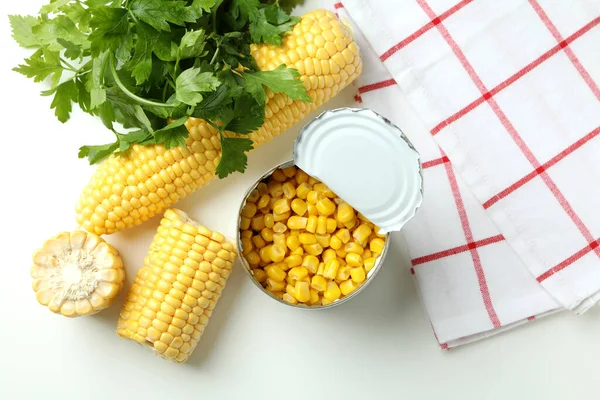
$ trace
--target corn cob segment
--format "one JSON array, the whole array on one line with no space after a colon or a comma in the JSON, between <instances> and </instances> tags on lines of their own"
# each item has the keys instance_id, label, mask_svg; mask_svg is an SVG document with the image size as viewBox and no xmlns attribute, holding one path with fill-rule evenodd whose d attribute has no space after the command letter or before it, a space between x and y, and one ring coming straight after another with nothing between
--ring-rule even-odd
<instances>
[{"instance_id":1,"label":"corn cob segment","mask_svg":"<svg viewBox=\"0 0 600 400\"><path fill-rule=\"evenodd\" d=\"M33 265L30 272L33 279L32 287L36 294L36 298L40 304L48 307L52 312L61 314L68 317L74 317L93 314L109 306L122 288L125 274L121 258L115 248L96 235L81 231L61 233L47 240L40 249L33 254Z\"/></svg>"},{"instance_id":2,"label":"corn cob segment","mask_svg":"<svg viewBox=\"0 0 600 400\"><path fill-rule=\"evenodd\" d=\"M98 167L90 182L83 190L76 208L77 222L87 230L99 234L109 234L139 224L164 210L196 189L205 185L215 178L215 170L221 158L220 138L217 131L203 120L190 118L186 124L190 134L185 146L166 150L162 145L146 146L135 145L127 155L109 158ZM363 68L358 47L348 29L330 11L318 10L304 15L301 20L284 39L281 46L266 45L252 46L251 52L261 70L272 70L282 64L297 68L313 102L293 101L285 95L268 92L264 123L262 127L249 135L256 148L277 136L304 118L309 113L333 97L358 76Z\"/></svg>"},{"instance_id":3,"label":"corn cob segment","mask_svg":"<svg viewBox=\"0 0 600 400\"><path fill-rule=\"evenodd\" d=\"M217 232L213 232L191 220L184 212L174 209L167 209L145 259L144 265L138 272L121 311L117 332L122 338L131 339L151 348L164 358L184 363L193 351L202 335L215 306L230 274L236 255L233 245L225 240L224 236Z\"/></svg>"}]
</instances>

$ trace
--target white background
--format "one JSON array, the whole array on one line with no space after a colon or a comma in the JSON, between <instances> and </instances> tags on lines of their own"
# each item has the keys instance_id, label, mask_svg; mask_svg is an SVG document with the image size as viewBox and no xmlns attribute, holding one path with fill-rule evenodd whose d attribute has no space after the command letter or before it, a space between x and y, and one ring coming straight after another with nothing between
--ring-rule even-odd
<instances>
[{"instance_id":1,"label":"white background","mask_svg":"<svg viewBox=\"0 0 600 400\"><path fill-rule=\"evenodd\" d=\"M387 398L446 399L597 398L597 361L600 357L600 313L597 309L579 317L564 313L537 321L487 340L446 352L437 347L408 270L408 259L400 235L395 235L388 259L374 281L355 300L325 311L299 311L279 304L260 292L237 264L203 338L187 364L177 365L155 357L151 352L117 337L114 331L125 290L114 306L94 316L74 320L55 315L36 303L29 274L31 253L47 238L59 232L76 228L73 206L93 170L76 157L78 146L111 140L111 135L95 119L77 112L65 126L57 121L49 109L50 98L39 97L40 86L10 70L28 53L11 41L7 13L34 14L43 2L30 0L0 2L0 104L3 116L0 128L0 269L0 399L272 399L372 399ZM211 184L177 205L211 228L233 237L238 206L247 187L268 168L290 158L295 128L250 155L248 171ZM157 217L141 226L107 237L120 251L128 268L127 287L138 269L158 223ZM340 94L327 108L352 105L353 89ZM407 131L421 130L419 122L407 112L402 128ZM318 6L318 0L308 0L305 10Z\"/></svg>"}]
</instances>

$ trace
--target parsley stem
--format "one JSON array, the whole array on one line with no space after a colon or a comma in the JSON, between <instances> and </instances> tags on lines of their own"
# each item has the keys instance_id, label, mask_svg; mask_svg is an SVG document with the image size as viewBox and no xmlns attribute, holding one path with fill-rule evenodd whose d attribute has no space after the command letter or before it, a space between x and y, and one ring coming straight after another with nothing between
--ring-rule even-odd
<instances>
[{"instance_id":1,"label":"parsley stem","mask_svg":"<svg viewBox=\"0 0 600 400\"><path fill-rule=\"evenodd\" d=\"M79 72L79 70L69 63L63 58L61 56L60 61L68 67L68 69L69 69L74 72Z\"/></svg>"},{"instance_id":2,"label":"parsley stem","mask_svg":"<svg viewBox=\"0 0 600 400\"><path fill-rule=\"evenodd\" d=\"M213 65L214 61L215 63L216 57L217 57L219 53L220 47L217 47L217 48L210 62L210 65Z\"/></svg>"},{"instance_id":3,"label":"parsley stem","mask_svg":"<svg viewBox=\"0 0 600 400\"><path fill-rule=\"evenodd\" d=\"M114 57L110 57L110 62L109 67L115 81L115 82L124 94L140 103L145 105L158 107L171 108L176 106L176 104L163 103L150 100L140 97L130 91L123 83L120 79L117 73L115 65Z\"/></svg>"}]
</instances>

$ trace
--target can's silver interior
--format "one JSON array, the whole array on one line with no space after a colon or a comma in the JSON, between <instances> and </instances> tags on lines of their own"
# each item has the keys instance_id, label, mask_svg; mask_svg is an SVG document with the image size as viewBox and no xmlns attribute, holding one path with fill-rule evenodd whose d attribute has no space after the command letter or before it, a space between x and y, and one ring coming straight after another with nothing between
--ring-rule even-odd
<instances>
[{"instance_id":1,"label":"can's silver interior","mask_svg":"<svg viewBox=\"0 0 600 400\"><path fill-rule=\"evenodd\" d=\"M249 277L252 281L261 291L277 301L288 306L301 309L326 309L343 303L351 299L364 289L377 273L386 257L390 242L389 232L386 236L385 245L383 251L376 260L374 267L367 273L367 279L352 293L327 305L309 306L302 304L291 304L280 299L266 290L261 284L254 279L254 275L248 263L243 255L243 246L241 240L241 233L240 229L241 223L241 213L246 204L247 199L251 192L258 187L259 184L270 177L275 170L295 166L294 161L290 160L272 168L260 177L245 193L238 212L237 232L236 237L238 253L243 266Z\"/></svg>"}]
</instances>

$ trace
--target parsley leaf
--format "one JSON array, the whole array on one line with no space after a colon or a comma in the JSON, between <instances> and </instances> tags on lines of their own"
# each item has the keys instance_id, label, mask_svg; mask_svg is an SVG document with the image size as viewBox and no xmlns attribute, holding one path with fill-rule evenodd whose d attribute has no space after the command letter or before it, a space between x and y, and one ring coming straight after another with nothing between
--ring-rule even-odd
<instances>
[{"instance_id":1,"label":"parsley leaf","mask_svg":"<svg viewBox=\"0 0 600 400\"><path fill-rule=\"evenodd\" d=\"M131 76L136 79L136 84L139 85L147 81L151 74L152 70L152 50L157 39L157 32L148 25L142 22L136 24L136 28L137 38L132 58L123 67L131 71Z\"/></svg>"},{"instance_id":2,"label":"parsley leaf","mask_svg":"<svg viewBox=\"0 0 600 400\"><path fill-rule=\"evenodd\" d=\"M156 0L132 0L129 6L129 9L133 15L158 30L170 31L170 27L169 22L180 26L184 26L186 22L194 22L200 15L201 11L201 7L187 6L187 2L176 0L172 1Z\"/></svg>"},{"instance_id":3,"label":"parsley leaf","mask_svg":"<svg viewBox=\"0 0 600 400\"><path fill-rule=\"evenodd\" d=\"M219 178L224 178L234 172L244 172L247 166L247 157L245 153L253 149L253 144L252 140L244 138L228 138L224 137L221 139L222 157L215 171Z\"/></svg>"},{"instance_id":4,"label":"parsley leaf","mask_svg":"<svg viewBox=\"0 0 600 400\"><path fill-rule=\"evenodd\" d=\"M69 119L72 108L71 102L78 102L78 90L74 80L68 80L55 88L42 92L42 95L47 96L55 94L50 108L55 109L55 114L60 122L64 123Z\"/></svg>"},{"instance_id":5,"label":"parsley leaf","mask_svg":"<svg viewBox=\"0 0 600 400\"><path fill-rule=\"evenodd\" d=\"M212 72L202 72L200 68L191 68L184 71L177 77L176 84L176 99L191 106L195 106L202 101L203 97L201 92L210 92L216 89L220 85L220 81L216 78Z\"/></svg>"},{"instance_id":6,"label":"parsley leaf","mask_svg":"<svg viewBox=\"0 0 600 400\"><path fill-rule=\"evenodd\" d=\"M90 163L91 164L95 164L109 156L115 151L119 148L119 142L102 145L96 145L90 146L88 145L80 147L78 155L79 158L87 157Z\"/></svg>"},{"instance_id":7,"label":"parsley leaf","mask_svg":"<svg viewBox=\"0 0 600 400\"><path fill-rule=\"evenodd\" d=\"M34 82L40 82L42 81L52 74L56 73L61 74L64 68L57 62L49 62L44 59L43 52L42 50L38 50L29 58L25 60L25 64L20 65L12 70L23 74L29 78L33 78Z\"/></svg>"},{"instance_id":8,"label":"parsley leaf","mask_svg":"<svg viewBox=\"0 0 600 400\"><path fill-rule=\"evenodd\" d=\"M224 130L225 130L240 134L248 134L259 128L264 122L264 107L248 94L245 94L236 99L232 116L225 126Z\"/></svg>"},{"instance_id":9,"label":"parsley leaf","mask_svg":"<svg viewBox=\"0 0 600 400\"><path fill-rule=\"evenodd\" d=\"M102 52L108 50L113 51L117 50L121 46L129 32L129 21L127 17L127 10L119 8L100 7L94 10L93 16L90 20L90 25L93 30L89 37L91 45L92 56L96 57Z\"/></svg>"},{"instance_id":10,"label":"parsley leaf","mask_svg":"<svg viewBox=\"0 0 600 400\"><path fill-rule=\"evenodd\" d=\"M40 42L32 32L32 28L40 23L40 19L30 16L9 15L10 24L12 29L12 35L15 41L16 41L23 47L27 48L40 46Z\"/></svg>"},{"instance_id":11,"label":"parsley leaf","mask_svg":"<svg viewBox=\"0 0 600 400\"><path fill-rule=\"evenodd\" d=\"M246 72L243 74L246 82L246 90L263 106L266 102L266 95L264 91L263 85L269 88L275 93L284 93L294 100L300 100L306 102L312 101L308 95L306 89L299 79L300 75L296 69L288 68L283 64L271 71Z\"/></svg>"},{"instance_id":12,"label":"parsley leaf","mask_svg":"<svg viewBox=\"0 0 600 400\"><path fill-rule=\"evenodd\" d=\"M169 149L170 148L180 146L185 146L185 140L188 136L188 132L186 127L184 125L188 118L187 116L176 120L159 130L155 131L155 138L156 142L160 143L164 143L165 148Z\"/></svg>"}]
</instances>

